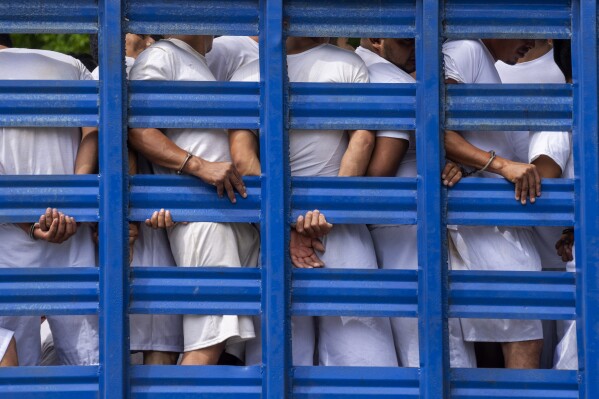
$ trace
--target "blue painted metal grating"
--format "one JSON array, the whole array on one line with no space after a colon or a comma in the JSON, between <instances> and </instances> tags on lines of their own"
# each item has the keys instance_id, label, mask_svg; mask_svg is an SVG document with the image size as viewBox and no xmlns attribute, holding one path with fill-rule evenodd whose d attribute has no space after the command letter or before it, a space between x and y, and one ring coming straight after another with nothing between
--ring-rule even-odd
<instances>
[{"instance_id":1,"label":"blue painted metal grating","mask_svg":"<svg viewBox=\"0 0 599 399\"><path fill-rule=\"evenodd\" d=\"M7 0L0 2L0 33L100 33L102 82L0 82L0 126L101 126L100 177L0 177L0 222L33 221L48 204L65 209L82 221L99 221L102 240L100 269L1 270L0 307L1 314L97 314L101 315L101 367L77 367L0 369L0 397L45 398L168 398L172 397L265 398L372 398L385 397L426 398L599 398L599 314L599 250L597 95L597 5L595 0L387 0L373 1L259 0L203 1L129 0ZM250 198L232 206L194 179L156 176L135 176L129 183L124 172L126 120L129 126L188 127L192 126L261 128L263 177L247 180ZM466 130L474 125L485 130L574 129L576 180L548 182L537 205L524 207L515 202L509 183L469 180L448 191L439 187L442 127ZM259 367L128 367L127 313L208 313L261 315L263 326L263 365ZM127 271L125 220L142 220L165 203L171 204L175 217L191 220L249 221L262 223L263 262L261 270L194 270L143 268ZM578 319L580 371L449 370L446 330L447 317ZM128 31L139 33L260 35L262 83L250 84L133 82L127 91L122 66L122 34ZM290 315L362 315L418 317L420 322L421 369L291 367ZM287 223L300 213L318 206L335 223L419 224L419 271L291 270L285 256ZM287 170L287 129L331 128L416 129L419 177L415 179L332 179L290 178ZM294 36L417 37L418 84L401 86L286 84L282 39L286 33ZM445 89L440 82L440 47L443 37L460 38L501 37L573 38L575 85L533 86L458 86ZM445 228L446 223L481 225L575 225L577 238L577 274L546 274L455 272L446 271Z\"/></svg>"}]
</instances>

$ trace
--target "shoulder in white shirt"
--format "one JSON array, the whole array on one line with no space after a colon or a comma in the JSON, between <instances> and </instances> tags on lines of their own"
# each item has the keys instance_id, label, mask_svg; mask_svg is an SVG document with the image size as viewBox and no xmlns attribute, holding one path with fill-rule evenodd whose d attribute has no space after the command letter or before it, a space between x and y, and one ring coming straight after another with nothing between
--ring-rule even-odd
<instances>
[{"instance_id":1,"label":"shoulder in white shirt","mask_svg":"<svg viewBox=\"0 0 599 399\"><path fill-rule=\"evenodd\" d=\"M210 69L218 81L229 81L237 70L245 65L259 59L259 48L258 43L251 38L246 36L222 36L214 39L211 51L206 54L206 59Z\"/></svg>"}]
</instances>

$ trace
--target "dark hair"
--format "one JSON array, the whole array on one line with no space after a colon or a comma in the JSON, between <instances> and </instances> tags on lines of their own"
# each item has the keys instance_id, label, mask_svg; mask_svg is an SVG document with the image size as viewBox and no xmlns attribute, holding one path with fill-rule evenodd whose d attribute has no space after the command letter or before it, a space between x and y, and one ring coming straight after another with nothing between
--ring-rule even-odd
<instances>
[{"instance_id":1,"label":"dark hair","mask_svg":"<svg viewBox=\"0 0 599 399\"><path fill-rule=\"evenodd\" d=\"M571 40L567 39L553 39L554 59L556 63L564 75L567 81L572 80L572 68L571 45Z\"/></svg>"},{"instance_id":2,"label":"dark hair","mask_svg":"<svg viewBox=\"0 0 599 399\"><path fill-rule=\"evenodd\" d=\"M9 47L13 47L13 44L9 34L0 34L0 45L2 46Z\"/></svg>"}]
</instances>

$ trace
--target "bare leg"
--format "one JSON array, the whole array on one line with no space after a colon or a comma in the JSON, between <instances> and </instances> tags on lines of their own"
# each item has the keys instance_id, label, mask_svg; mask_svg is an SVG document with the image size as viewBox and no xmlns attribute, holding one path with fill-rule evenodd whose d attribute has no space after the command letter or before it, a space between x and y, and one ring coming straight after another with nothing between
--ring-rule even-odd
<instances>
[{"instance_id":1,"label":"bare leg","mask_svg":"<svg viewBox=\"0 0 599 399\"><path fill-rule=\"evenodd\" d=\"M216 365L221 355L225 348L225 342L222 342L213 346L187 352L184 352L181 363L181 365Z\"/></svg>"},{"instance_id":2,"label":"bare leg","mask_svg":"<svg viewBox=\"0 0 599 399\"><path fill-rule=\"evenodd\" d=\"M153 351L143 351L143 361L144 365L175 365L177 362L180 353L173 352Z\"/></svg>"},{"instance_id":3,"label":"bare leg","mask_svg":"<svg viewBox=\"0 0 599 399\"><path fill-rule=\"evenodd\" d=\"M515 342L508 342L502 343L502 348L505 360L505 368L522 369L538 369L540 366L540 358L543 345L543 339L535 340Z\"/></svg>"},{"instance_id":4,"label":"bare leg","mask_svg":"<svg viewBox=\"0 0 599 399\"><path fill-rule=\"evenodd\" d=\"M6 352L4 356L0 362L0 367L11 367L18 366L18 360L16 342L14 336L10 342Z\"/></svg>"}]
</instances>

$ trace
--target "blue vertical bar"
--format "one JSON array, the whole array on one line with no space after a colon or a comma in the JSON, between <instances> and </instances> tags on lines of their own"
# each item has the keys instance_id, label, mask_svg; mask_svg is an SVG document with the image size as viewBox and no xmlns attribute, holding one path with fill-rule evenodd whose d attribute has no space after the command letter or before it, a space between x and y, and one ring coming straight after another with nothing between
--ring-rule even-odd
<instances>
[{"instance_id":1,"label":"blue vertical bar","mask_svg":"<svg viewBox=\"0 0 599 399\"><path fill-rule=\"evenodd\" d=\"M123 19L123 3L119 0L99 0L99 19L100 27L99 38L100 72L100 126L99 137L100 151L99 155L100 167L100 223L99 227L100 247L100 368L100 397L107 399L128 398L129 373L128 360L129 356L128 327L126 315L127 303L128 266L127 227L126 211L127 207L127 165L126 158L124 66L123 37L122 23Z\"/></svg>"},{"instance_id":2,"label":"blue vertical bar","mask_svg":"<svg viewBox=\"0 0 599 399\"><path fill-rule=\"evenodd\" d=\"M290 211L290 178L288 154L287 119L288 115L287 98L285 43L285 35L283 31L283 0L261 0L260 28L261 118L260 136L262 175L261 232L262 274L262 345L263 362L265 369L263 375L263 398L285 398L291 396L290 371L291 360L290 341L290 287L291 271L288 262L288 242L289 230L287 222Z\"/></svg>"},{"instance_id":3,"label":"blue vertical bar","mask_svg":"<svg viewBox=\"0 0 599 399\"><path fill-rule=\"evenodd\" d=\"M575 227L577 290L577 325L579 356L579 365L582 376L580 387L580 398L599 398L599 314L597 310L599 306L599 171L598 100L597 7L596 0L574 0L572 4L573 8L572 45L574 84L574 127L573 131L574 147L576 204Z\"/></svg>"},{"instance_id":4,"label":"blue vertical bar","mask_svg":"<svg viewBox=\"0 0 599 399\"><path fill-rule=\"evenodd\" d=\"M418 310L419 314L420 376L420 386L421 398L430 399L441 399L449 396L449 378L447 310L448 306L447 298L448 276L446 262L446 229L443 204L445 200L440 183L442 153L442 110L440 92L443 78L440 59L441 53L440 29L441 25L441 0L422 0L417 2L417 32L416 39L417 79L417 125L416 138L418 175L417 184L419 289Z\"/></svg>"}]
</instances>

